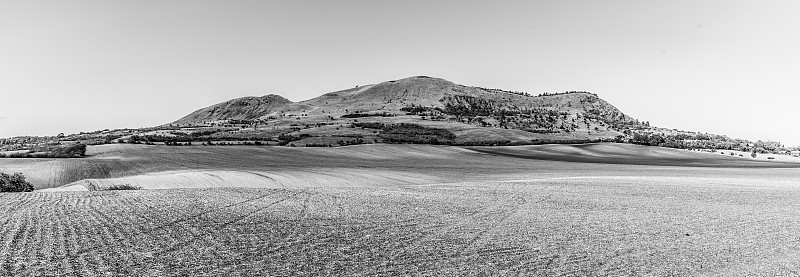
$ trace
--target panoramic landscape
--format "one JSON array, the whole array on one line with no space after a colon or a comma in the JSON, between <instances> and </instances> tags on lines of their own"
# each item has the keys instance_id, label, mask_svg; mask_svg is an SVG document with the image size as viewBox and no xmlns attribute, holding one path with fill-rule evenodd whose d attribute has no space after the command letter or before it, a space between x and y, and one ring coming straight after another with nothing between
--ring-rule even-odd
<instances>
[{"instance_id":1,"label":"panoramic landscape","mask_svg":"<svg viewBox=\"0 0 800 277\"><path fill-rule=\"evenodd\" d=\"M0 66L2 99L0 125L0 276L740 276L800 276L800 147L791 112L790 85L757 93L749 90L759 78L719 79L682 75L690 66L712 64L710 55L696 61L684 52L706 44L729 47L724 32L697 41L690 32L718 28L747 9L742 3L722 12L712 5L688 9L682 4L631 4L625 9L584 1L580 7L543 1L496 5L435 2L423 10L409 3L394 3L392 13L372 4L343 2L341 6L253 1L136 4L132 1L105 4L76 1L66 5L54 1L42 6L19 2L0 4L0 23L23 22L28 33L0 31L18 41L7 46L32 64L18 67ZM667 62L646 61L613 38L640 38L650 32L608 18L592 23L589 6L632 20L631 13L658 10L645 25L669 33L669 24L691 22L690 30L675 36L690 48L655 49L657 57L680 56ZM561 45L528 53L502 38L537 47L539 41L566 41L570 35L612 48L573 48ZM521 40L508 23L535 24L525 32L539 32L544 38ZM606 69L617 61L577 57L593 51L607 51L626 68ZM611 30L598 39L592 24L625 28L621 34ZM566 27L543 11L578 16ZM469 51L470 62L441 50ZM564 60L599 67L584 72ZM715 65L720 72L737 75L741 69ZM522 62L546 61L543 72ZM53 61L34 58L54 51L60 53ZM42 37L62 44L48 44L31 48ZM788 83L769 70L770 83ZM469 14L449 23L440 16ZM700 16L706 24L672 15ZM676 71L667 76L657 74L669 65ZM473 31L494 40L472 40ZM778 9L770 6L761 16L775 15ZM505 51L479 54L498 45ZM317 16L305 24L293 18ZM405 22L410 13L421 23ZM55 24L43 28L35 19Z\"/></svg>"},{"instance_id":2,"label":"panoramic landscape","mask_svg":"<svg viewBox=\"0 0 800 277\"><path fill-rule=\"evenodd\" d=\"M779 143L752 142L715 135L654 127L626 115L592 93L580 92L534 96L506 91L467 87L431 77L414 77L330 93L296 104L276 95L240 98L203 108L176 121L155 127L93 132L52 137L23 137L28 143L9 144L0 165L3 171L22 173L35 192L0 195L3 214L3 273L9 275L301 275L484 275L680 275L710 272L726 275L793 275L797 232L800 160Z\"/></svg>"}]
</instances>

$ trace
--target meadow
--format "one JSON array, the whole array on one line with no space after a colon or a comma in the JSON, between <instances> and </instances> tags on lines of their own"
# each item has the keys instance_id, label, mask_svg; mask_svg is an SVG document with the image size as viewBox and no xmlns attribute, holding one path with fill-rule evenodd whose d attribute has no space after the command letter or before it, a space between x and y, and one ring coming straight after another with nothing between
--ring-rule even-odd
<instances>
[{"instance_id":1,"label":"meadow","mask_svg":"<svg viewBox=\"0 0 800 277\"><path fill-rule=\"evenodd\" d=\"M542 146L469 148L413 145L371 145L336 148L220 147L109 146L89 148L90 158L61 160L32 159L0 160L3 172L12 167L36 176L38 192L0 194L0 263L0 275L76 276L111 275L131 276L312 275L680 275L769 276L798 274L800 217L800 171L796 164L758 161L687 151L629 145L598 144L583 146ZM101 187L130 182L147 189L128 191L64 191L58 186L85 187L84 175Z\"/></svg>"}]
</instances>

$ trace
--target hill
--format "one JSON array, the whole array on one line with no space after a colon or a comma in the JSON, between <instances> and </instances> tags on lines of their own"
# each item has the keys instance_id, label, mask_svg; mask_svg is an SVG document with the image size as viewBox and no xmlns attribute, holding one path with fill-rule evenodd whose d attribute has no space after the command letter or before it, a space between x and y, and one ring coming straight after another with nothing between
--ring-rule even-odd
<instances>
[{"instance_id":1,"label":"hill","mask_svg":"<svg viewBox=\"0 0 800 277\"><path fill-rule=\"evenodd\" d=\"M438 78L416 76L330 92L309 100L294 102L275 94L258 97L242 97L202 108L169 124L149 128L106 130L48 137L21 137L0 139L0 157L35 156L47 156L54 153L40 150L69 147L77 142L89 145L117 143L184 145L200 144L209 145L230 145L243 144L326 147L376 143L410 143L478 146L501 145L524 145L553 143L622 142L644 145L686 149L730 150L766 154L800 155L800 149L787 148L778 142L750 141L719 135L650 126L649 122L638 120L627 115L595 94L575 91L534 95L528 93L462 85Z\"/></svg>"},{"instance_id":2,"label":"hill","mask_svg":"<svg viewBox=\"0 0 800 277\"><path fill-rule=\"evenodd\" d=\"M632 127L645 126L594 94L585 92L572 92L534 96L524 93L460 85L443 79L418 76L327 93L315 98L295 103L277 95L239 98L201 109L168 125L183 128L202 127L228 127L227 134L218 134L216 138L269 137L277 139L281 136L295 145L334 145L380 142L407 142L479 145L506 144L528 144L534 142L564 142L596 140L610 140L624 136L623 132ZM418 135L432 132L453 134L444 136ZM353 130L353 127L372 130ZM403 128L392 128L404 123Z\"/></svg>"},{"instance_id":3,"label":"hill","mask_svg":"<svg viewBox=\"0 0 800 277\"><path fill-rule=\"evenodd\" d=\"M238 120L247 119L255 119L267 114L272 114L275 110L293 102L279 95L270 94L262 97L244 97L231 100L198 110L176 121L177 124L208 121L238 119Z\"/></svg>"}]
</instances>

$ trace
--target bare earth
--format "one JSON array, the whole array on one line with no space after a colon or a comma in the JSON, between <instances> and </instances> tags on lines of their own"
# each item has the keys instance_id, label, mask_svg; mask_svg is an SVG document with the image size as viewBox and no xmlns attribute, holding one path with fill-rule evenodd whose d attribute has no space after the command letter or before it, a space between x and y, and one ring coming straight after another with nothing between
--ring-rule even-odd
<instances>
[{"instance_id":1,"label":"bare earth","mask_svg":"<svg viewBox=\"0 0 800 277\"><path fill-rule=\"evenodd\" d=\"M0 275L121 275L170 276L193 275L482 275L696 275L753 276L798 275L800 239L800 169L798 164L758 161L679 150L610 144L575 146L535 146L492 148L465 148L406 145L373 145L326 149L259 147L165 147L114 145L89 148L92 157L84 159L1 159L0 171L24 171L40 188L66 186L46 192L0 194ZM99 188L128 182L150 189L137 191L64 191L86 188L86 182L74 178L88 178Z\"/></svg>"}]
</instances>

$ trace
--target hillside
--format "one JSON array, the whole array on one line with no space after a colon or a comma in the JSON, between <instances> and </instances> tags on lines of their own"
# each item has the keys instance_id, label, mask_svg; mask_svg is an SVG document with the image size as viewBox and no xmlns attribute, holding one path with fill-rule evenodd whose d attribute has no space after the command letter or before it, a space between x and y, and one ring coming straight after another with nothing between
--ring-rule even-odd
<instances>
[{"instance_id":1,"label":"hillside","mask_svg":"<svg viewBox=\"0 0 800 277\"><path fill-rule=\"evenodd\" d=\"M631 127L644 126L594 94L583 92L575 92L535 96L514 92L461 85L443 79L417 76L327 93L315 98L295 103L277 95L239 98L201 109L170 124L181 128L204 127L212 128L227 127L225 134L217 134L216 138L270 137L297 145L335 145L385 142L437 143L479 145L504 144L527 144L533 142L603 140L619 139L624 136L623 131ZM393 128L404 123L402 128Z\"/></svg>"},{"instance_id":2,"label":"hillside","mask_svg":"<svg viewBox=\"0 0 800 277\"><path fill-rule=\"evenodd\" d=\"M272 113L288 104L293 103L289 100L279 95L270 94L262 97L244 97L231 100L198 110L174 122L177 124L185 124L190 123L233 119L240 120L255 119Z\"/></svg>"}]
</instances>

